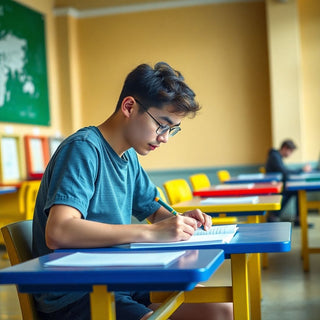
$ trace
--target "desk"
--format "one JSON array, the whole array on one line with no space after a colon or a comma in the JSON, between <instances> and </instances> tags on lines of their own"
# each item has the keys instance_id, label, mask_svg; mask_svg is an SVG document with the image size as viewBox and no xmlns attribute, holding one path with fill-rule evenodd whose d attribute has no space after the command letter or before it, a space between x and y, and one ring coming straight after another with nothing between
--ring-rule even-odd
<instances>
[{"instance_id":1,"label":"desk","mask_svg":"<svg viewBox=\"0 0 320 320\"><path fill-rule=\"evenodd\" d=\"M188 250L184 255L168 266L162 267L99 267L92 268L80 267L42 267L45 262L73 253L76 250L71 250L53 253L28 261L24 263L0 270L0 284L14 284L18 285L20 291L32 293L50 291L90 291L91 309L92 319L100 319L115 320L114 303L114 291L129 290L160 290L181 291L193 289L199 282L208 280L213 273L217 270L224 260L223 251L218 249L202 249L200 250ZM177 308L184 300L182 292L175 292L169 301L171 305L173 299ZM161 310L155 312L151 319L158 319ZM108 249L99 249L99 252L104 251ZM95 253L98 251L93 249Z\"/></svg>"},{"instance_id":2,"label":"desk","mask_svg":"<svg viewBox=\"0 0 320 320\"><path fill-rule=\"evenodd\" d=\"M231 177L230 179L225 181L224 183L263 183L275 181L282 181L282 174L280 173L268 173L266 174L259 173L255 174L241 174L235 177Z\"/></svg>"},{"instance_id":3,"label":"desk","mask_svg":"<svg viewBox=\"0 0 320 320\"><path fill-rule=\"evenodd\" d=\"M228 204L202 204L201 202L203 199L199 197L195 197L191 200L178 203L171 206L178 212L184 212L189 210L200 209L204 212L208 213L212 216L216 216L223 212L228 216L242 216L255 217L249 221L252 222L259 222L259 215L263 215L265 211L271 211L280 210L281 206L282 195L269 195L265 196L258 196L258 203L242 203L238 204L234 203Z\"/></svg>"},{"instance_id":4,"label":"desk","mask_svg":"<svg viewBox=\"0 0 320 320\"><path fill-rule=\"evenodd\" d=\"M309 253L320 253L320 247L316 248L309 248L308 241L308 226L307 221L308 209L308 205L306 193L309 191L320 191L320 181L290 181L286 183L286 189L289 191L297 191L298 195L299 211L300 217L301 233L302 249L303 267L304 271L309 271Z\"/></svg>"},{"instance_id":5,"label":"desk","mask_svg":"<svg viewBox=\"0 0 320 320\"><path fill-rule=\"evenodd\" d=\"M266 183L260 183L238 184L228 184L214 185L208 188L200 189L202 190L193 191L193 195L203 197L232 196L255 195L259 195L276 194L281 193L283 184L282 182L270 182Z\"/></svg>"},{"instance_id":6,"label":"desk","mask_svg":"<svg viewBox=\"0 0 320 320\"><path fill-rule=\"evenodd\" d=\"M214 297L217 302L224 302L226 297L231 298L234 305L234 320L241 320L247 319L257 320L261 319L261 294L260 267L256 258L258 253L283 252L291 251L291 223L287 222L256 224L239 224L239 230L229 244L213 244L209 248L223 249L227 258L230 254L231 264L232 287L205 287L195 288L193 291L185 293L188 301L197 301L204 296L208 299L201 302L211 302L210 297ZM154 302L161 301L162 296L155 293L152 295Z\"/></svg>"},{"instance_id":7,"label":"desk","mask_svg":"<svg viewBox=\"0 0 320 320\"><path fill-rule=\"evenodd\" d=\"M320 171L313 171L315 172L306 173L294 174L290 174L288 178L289 181L315 181L320 180Z\"/></svg>"},{"instance_id":8,"label":"desk","mask_svg":"<svg viewBox=\"0 0 320 320\"><path fill-rule=\"evenodd\" d=\"M13 193L17 191L17 187L13 186L0 186L0 194L2 194Z\"/></svg>"}]
</instances>

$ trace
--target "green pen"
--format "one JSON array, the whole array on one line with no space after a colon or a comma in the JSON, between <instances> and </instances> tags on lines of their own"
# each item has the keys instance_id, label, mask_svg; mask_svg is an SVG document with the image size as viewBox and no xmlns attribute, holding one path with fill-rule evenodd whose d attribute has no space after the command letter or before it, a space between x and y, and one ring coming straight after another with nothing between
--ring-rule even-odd
<instances>
[{"instance_id":1,"label":"green pen","mask_svg":"<svg viewBox=\"0 0 320 320\"><path fill-rule=\"evenodd\" d=\"M165 208L171 213L174 215L178 215L180 214L176 211L165 202L163 201L158 197L156 197L155 200L156 201Z\"/></svg>"}]
</instances>

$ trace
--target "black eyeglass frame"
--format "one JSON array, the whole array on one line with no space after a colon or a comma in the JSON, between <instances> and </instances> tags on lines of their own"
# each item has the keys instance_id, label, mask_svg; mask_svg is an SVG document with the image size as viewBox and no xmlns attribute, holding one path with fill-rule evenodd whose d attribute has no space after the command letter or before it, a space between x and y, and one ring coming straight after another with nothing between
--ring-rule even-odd
<instances>
[{"instance_id":1,"label":"black eyeglass frame","mask_svg":"<svg viewBox=\"0 0 320 320\"><path fill-rule=\"evenodd\" d=\"M180 131L181 131L181 127L178 125L171 127L169 125L160 123L147 109L138 99L134 98L137 103L141 106L144 111L145 112L157 123L158 127L156 131L156 134L161 135L165 134L168 130L169 132L169 136L171 137L175 135Z\"/></svg>"}]
</instances>

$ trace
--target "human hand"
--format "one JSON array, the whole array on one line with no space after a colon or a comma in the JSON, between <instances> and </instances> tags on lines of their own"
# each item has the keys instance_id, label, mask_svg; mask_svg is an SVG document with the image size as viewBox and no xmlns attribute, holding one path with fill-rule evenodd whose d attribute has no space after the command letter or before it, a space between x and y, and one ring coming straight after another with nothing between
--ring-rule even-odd
<instances>
[{"instance_id":1,"label":"human hand","mask_svg":"<svg viewBox=\"0 0 320 320\"><path fill-rule=\"evenodd\" d=\"M198 228L202 226L203 226L204 230L206 230L206 231L210 229L212 225L212 218L208 215L204 213L199 209L195 209L197 210L188 211L183 214L185 216L191 217L195 219L197 222L197 226Z\"/></svg>"},{"instance_id":2,"label":"human hand","mask_svg":"<svg viewBox=\"0 0 320 320\"><path fill-rule=\"evenodd\" d=\"M164 242L177 241L188 240L192 236L194 232L198 227L197 220L191 217L186 216L178 214L180 215L170 217L160 221L147 226L151 229L151 239L148 240L154 242Z\"/></svg>"}]
</instances>

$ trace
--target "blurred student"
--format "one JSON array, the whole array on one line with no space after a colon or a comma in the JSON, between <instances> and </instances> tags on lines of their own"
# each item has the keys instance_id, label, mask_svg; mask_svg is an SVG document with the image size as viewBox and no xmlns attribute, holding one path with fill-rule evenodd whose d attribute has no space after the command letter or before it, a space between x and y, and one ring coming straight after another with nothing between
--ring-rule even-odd
<instances>
[{"instance_id":1,"label":"blurred student","mask_svg":"<svg viewBox=\"0 0 320 320\"><path fill-rule=\"evenodd\" d=\"M309 172L312 170L310 165L308 164L301 168L297 169L291 169L286 166L283 160L284 158L288 158L294 151L297 147L295 143L290 139L286 139L281 144L280 149L271 149L268 154L267 160L265 166L267 173L281 173L283 176L283 190L285 190L285 185L288 178L290 174L296 174L304 172ZM292 197L296 197L296 192L286 191L282 192L283 197L280 211L270 212L268 217L269 221L277 221L281 218L281 214L283 213L284 209L289 201ZM294 224L297 226L300 225L298 211L297 198L296 201L296 208Z\"/></svg>"},{"instance_id":2,"label":"blurred student","mask_svg":"<svg viewBox=\"0 0 320 320\"><path fill-rule=\"evenodd\" d=\"M201 226L206 230L212 225L211 217L198 210L192 210L178 216L173 215L154 200L157 193L157 189L139 163L137 155L146 155L155 150L181 130L180 125L184 117L196 115L200 105L195 101L195 94L186 84L181 74L165 63L159 62L153 67L143 64L134 69L126 78L114 113L100 125L83 128L64 140L51 159L44 174L37 198L33 223L33 253L35 257L50 253L53 249L66 248L82 248L105 247L134 242L158 242L181 241L189 239L197 228ZM52 292L34 295L41 319L86 320L90 319L90 300L88 292ZM149 318L157 306L150 303L149 292L123 292L115 292L116 320L143 320ZM192 320L196 319L225 320L232 320L232 303L201 303L197 304L182 304L169 319ZM147 218L153 224L131 224L132 215L141 221Z\"/></svg>"}]
</instances>

